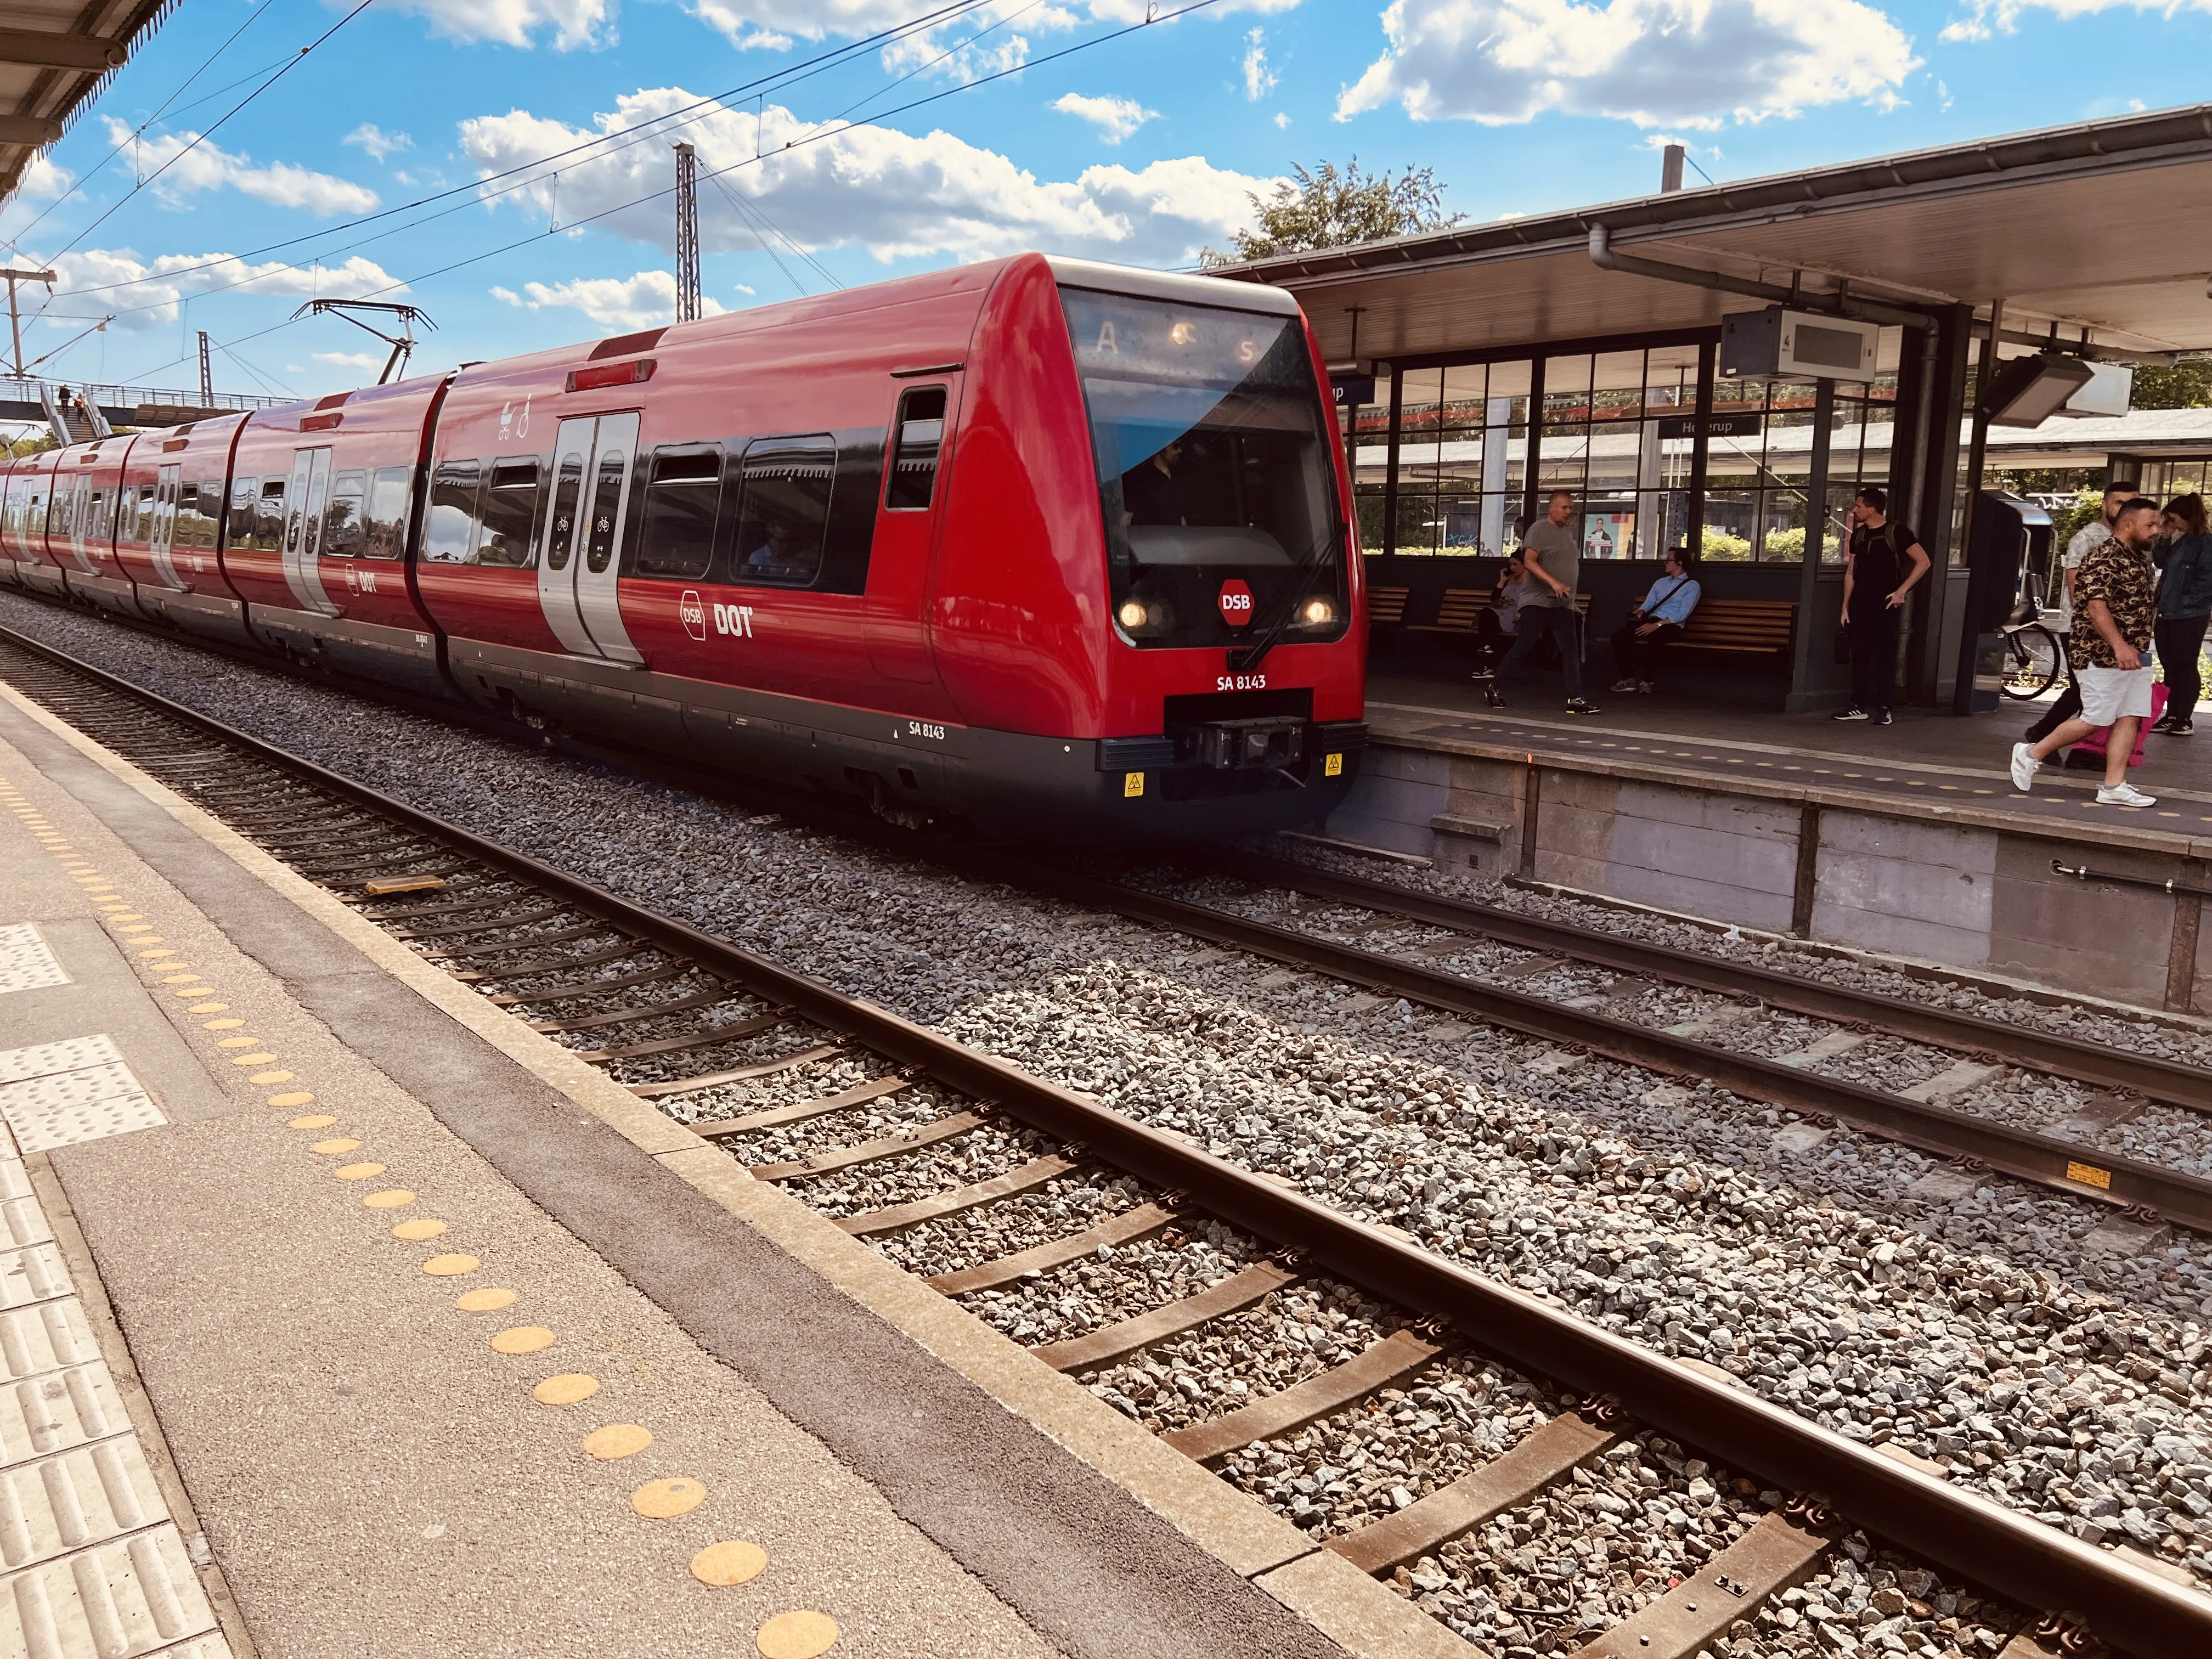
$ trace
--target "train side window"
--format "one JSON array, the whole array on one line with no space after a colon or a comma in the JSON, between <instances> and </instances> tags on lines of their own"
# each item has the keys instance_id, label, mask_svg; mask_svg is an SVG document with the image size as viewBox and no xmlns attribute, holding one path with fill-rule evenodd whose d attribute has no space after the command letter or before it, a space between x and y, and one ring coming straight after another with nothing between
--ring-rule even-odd
<instances>
[{"instance_id":1,"label":"train side window","mask_svg":"<svg viewBox=\"0 0 2212 1659\"><path fill-rule=\"evenodd\" d=\"M729 580L737 584L805 587L813 584L821 569L830 518L837 453L832 439L827 434L757 439L748 445L740 465L741 493Z\"/></svg>"},{"instance_id":2,"label":"train side window","mask_svg":"<svg viewBox=\"0 0 2212 1659\"><path fill-rule=\"evenodd\" d=\"M366 521L368 474L360 470L338 472L331 479L329 499L325 507L320 556L331 557L362 557L368 550Z\"/></svg>"},{"instance_id":3,"label":"train side window","mask_svg":"<svg viewBox=\"0 0 2212 1659\"><path fill-rule=\"evenodd\" d=\"M105 543L108 538L108 527L106 515L111 498L108 491L95 488L91 493L88 521L85 534L88 540Z\"/></svg>"},{"instance_id":4,"label":"train side window","mask_svg":"<svg viewBox=\"0 0 2212 1659\"><path fill-rule=\"evenodd\" d=\"M719 445L686 445L661 447L653 453L641 533L630 574L647 578L697 580L707 576L714 556L722 477L722 456Z\"/></svg>"},{"instance_id":5,"label":"train side window","mask_svg":"<svg viewBox=\"0 0 2212 1659\"><path fill-rule=\"evenodd\" d=\"M280 552L286 512L286 499L289 478L281 475L264 480L250 530L252 545L258 550L271 553Z\"/></svg>"},{"instance_id":6,"label":"train side window","mask_svg":"<svg viewBox=\"0 0 2212 1659\"><path fill-rule=\"evenodd\" d=\"M542 468L537 457L495 461L483 499L480 537L476 563L501 568L527 568L532 565Z\"/></svg>"},{"instance_id":7,"label":"train side window","mask_svg":"<svg viewBox=\"0 0 2212 1659\"><path fill-rule=\"evenodd\" d=\"M481 463L472 460L441 462L434 474L422 556L427 561L459 564L470 562L472 534L476 525Z\"/></svg>"},{"instance_id":8,"label":"train side window","mask_svg":"<svg viewBox=\"0 0 2212 1659\"><path fill-rule=\"evenodd\" d=\"M945 386L914 387L904 392L899 402L893 461L884 502L890 510L923 510L931 506L938 470L948 402Z\"/></svg>"},{"instance_id":9,"label":"train side window","mask_svg":"<svg viewBox=\"0 0 2212 1659\"><path fill-rule=\"evenodd\" d=\"M125 486L123 496L126 522L120 532L125 538L137 544L151 544L155 485L148 483L137 486L134 498L131 486Z\"/></svg>"},{"instance_id":10,"label":"train side window","mask_svg":"<svg viewBox=\"0 0 2212 1659\"><path fill-rule=\"evenodd\" d=\"M412 468L403 466L380 469L374 473L368 501L364 554L372 558L396 560L404 556L409 501L411 492Z\"/></svg>"}]
</instances>

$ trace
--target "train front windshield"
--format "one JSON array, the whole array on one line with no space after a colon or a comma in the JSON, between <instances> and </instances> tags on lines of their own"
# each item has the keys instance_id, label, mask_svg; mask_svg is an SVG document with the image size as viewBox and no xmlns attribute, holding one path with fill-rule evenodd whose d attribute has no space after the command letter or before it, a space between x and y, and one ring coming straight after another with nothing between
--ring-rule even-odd
<instances>
[{"instance_id":1,"label":"train front windshield","mask_svg":"<svg viewBox=\"0 0 2212 1659\"><path fill-rule=\"evenodd\" d=\"M1224 647L1269 638L1286 642L1338 639L1346 627L1344 534L1325 410L1299 319L1063 288L1061 296L1089 410L1109 563L1112 609L1118 632L1138 647Z\"/></svg>"}]
</instances>

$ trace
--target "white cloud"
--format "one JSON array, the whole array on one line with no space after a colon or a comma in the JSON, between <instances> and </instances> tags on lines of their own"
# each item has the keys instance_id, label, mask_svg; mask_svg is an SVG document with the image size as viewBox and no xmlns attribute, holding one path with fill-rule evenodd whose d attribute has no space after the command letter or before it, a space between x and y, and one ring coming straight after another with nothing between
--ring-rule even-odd
<instances>
[{"instance_id":1,"label":"white cloud","mask_svg":"<svg viewBox=\"0 0 2212 1659\"><path fill-rule=\"evenodd\" d=\"M24 171L15 193L16 198L25 200L51 200L62 195L76 180L76 175L46 155L33 156Z\"/></svg>"},{"instance_id":2,"label":"white cloud","mask_svg":"<svg viewBox=\"0 0 2212 1659\"><path fill-rule=\"evenodd\" d=\"M501 286L490 289L491 296L517 308L535 311L552 307L576 309L599 327L611 331L625 331L675 321L678 291L674 274L664 270L641 270L629 278L581 278L550 286L535 281L527 283L520 295ZM709 295L702 301L702 315L720 315L726 308Z\"/></svg>"},{"instance_id":3,"label":"white cloud","mask_svg":"<svg viewBox=\"0 0 2212 1659\"><path fill-rule=\"evenodd\" d=\"M362 149L374 160L382 162L393 154L412 148L413 141L406 132L386 133L373 123L364 122L343 137L341 143Z\"/></svg>"},{"instance_id":4,"label":"white cloud","mask_svg":"<svg viewBox=\"0 0 2212 1659\"><path fill-rule=\"evenodd\" d=\"M1019 19L1024 28L1061 33L1085 21L1117 25L1144 22L1158 0L986 0L958 18L888 44L881 54L886 69L897 75L927 66L933 72L965 82L1018 65L1027 60L1030 42L1024 36L1000 34L996 27ZM689 0L686 9L739 49L784 49L798 40L857 39L897 28L912 21L915 9L904 0ZM1208 15L1242 12L1271 14L1292 9L1299 0L1216 0Z\"/></svg>"},{"instance_id":5,"label":"white cloud","mask_svg":"<svg viewBox=\"0 0 2212 1659\"><path fill-rule=\"evenodd\" d=\"M1033 248L1150 265L1182 263L1251 221L1250 191L1267 192L1275 182L1214 167L1199 156L1154 162L1140 171L1102 165L1066 181L1042 180L1003 155L937 130L921 136L876 126L847 125L787 152L784 144L819 131L780 106L768 106L757 120L753 110L720 108L683 129L699 152L702 173L733 169L699 190L702 245L709 251L757 248L758 234L721 192L737 193L803 248L862 246L879 260L937 255L973 260ZM670 247L672 223L667 199L637 200L668 188L666 144L643 142L611 153L558 163L558 211L564 227L605 211L600 225L645 244ZM588 131L520 111L462 122L462 150L485 175L521 167L595 136L641 128L696 100L680 88L657 88L625 95ZM542 216L550 207L553 167L489 199Z\"/></svg>"},{"instance_id":6,"label":"white cloud","mask_svg":"<svg viewBox=\"0 0 2212 1659\"><path fill-rule=\"evenodd\" d=\"M1243 76L1248 101L1258 102L1279 85L1279 77L1269 68L1266 50L1264 28L1254 27L1245 36L1246 47L1242 64Z\"/></svg>"},{"instance_id":7,"label":"white cloud","mask_svg":"<svg viewBox=\"0 0 2212 1659\"><path fill-rule=\"evenodd\" d=\"M1144 106L1133 100L1116 96L1088 96L1070 91L1056 100L1051 107L1097 125L1105 143L1118 144L1148 121L1157 118L1158 112Z\"/></svg>"},{"instance_id":8,"label":"white cloud","mask_svg":"<svg viewBox=\"0 0 2212 1659\"><path fill-rule=\"evenodd\" d=\"M1464 118L1494 125L1525 122L1549 110L1709 130L1725 122L1793 115L1808 107L1855 99L1892 104L1906 75L1918 65L1910 39L1886 13L1856 0L1394 0L1382 19L1389 46L1338 100L1340 121L1396 100L1413 119Z\"/></svg>"},{"instance_id":9,"label":"white cloud","mask_svg":"<svg viewBox=\"0 0 2212 1659\"><path fill-rule=\"evenodd\" d=\"M149 261L130 250L82 250L60 255L52 263L59 278L54 292L57 301L69 301L83 292L82 302L64 307L73 313L93 304L116 313L113 327L137 330L177 323L180 301L216 290L306 297L394 297L406 288L372 260L356 255L340 266L297 266L277 261L254 265L229 254L167 254Z\"/></svg>"},{"instance_id":10,"label":"white cloud","mask_svg":"<svg viewBox=\"0 0 2212 1659\"><path fill-rule=\"evenodd\" d=\"M2168 16L2186 10L2212 11L2212 0L1966 0L1966 14L1943 27L1940 38L1948 42L1987 40L1998 33L2009 33L2016 30L2021 15L2032 8L2048 10L2064 21L2125 8L2142 12L2157 12Z\"/></svg>"},{"instance_id":11,"label":"white cloud","mask_svg":"<svg viewBox=\"0 0 2212 1659\"><path fill-rule=\"evenodd\" d=\"M1278 112L1273 118L1274 124L1279 130L1287 130L1291 124L1291 118L1286 112Z\"/></svg>"},{"instance_id":12,"label":"white cloud","mask_svg":"<svg viewBox=\"0 0 2212 1659\"><path fill-rule=\"evenodd\" d=\"M380 368L386 358L365 352L316 352L310 355L315 362L337 367L357 368L362 370Z\"/></svg>"},{"instance_id":13,"label":"white cloud","mask_svg":"<svg viewBox=\"0 0 2212 1659\"><path fill-rule=\"evenodd\" d=\"M533 46L541 33L550 30L556 49L598 48L615 43L615 0L389 0L385 9L415 13L428 20L433 33L464 43L485 42L524 48Z\"/></svg>"},{"instance_id":14,"label":"white cloud","mask_svg":"<svg viewBox=\"0 0 2212 1659\"><path fill-rule=\"evenodd\" d=\"M210 141L192 144L196 133L176 133L149 140L137 138L131 127L111 116L105 118L111 144L127 148L139 177L145 178L173 161L152 187L155 196L170 206L179 206L189 195L228 187L279 207L301 209L319 216L368 212L378 205L380 198L374 190L283 161L256 168L246 155L227 151Z\"/></svg>"}]
</instances>

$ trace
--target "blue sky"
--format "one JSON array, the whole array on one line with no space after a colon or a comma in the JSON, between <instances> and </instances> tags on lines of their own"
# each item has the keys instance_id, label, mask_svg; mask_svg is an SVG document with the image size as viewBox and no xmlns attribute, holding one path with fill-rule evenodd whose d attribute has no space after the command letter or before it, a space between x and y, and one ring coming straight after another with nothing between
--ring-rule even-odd
<instances>
[{"instance_id":1,"label":"blue sky","mask_svg":"<svg viewBox=\"0 0 2212 1659\"><path fill-rule=\"evenodd\" d=\"M1184 265L1249 216L1248 196L1297 164L1357 156L1367 167L1434 167L1450 207L1475 220L1615 198L1656 186L1660 143L1680 137L1704 173L1721 181L2188 100L2212 37L2212 0L2155 7L2096 0L1226 0L1114 37L1146 16L1146 0L952 0L921 27L925 0L374 0L302 59L298 51L346 17L354 0L187 0L0 211L12 260L52 264L64 279L25 337L55 378L190 387L194 330L211 333L218 390L314 394L374 380L382 348L338 319L285 320L313 294L407 298L430 313L417 370L600 336L672 316L672 211L666 198L675 136L699 147L708 304L735 308L1032 247L1153 265ZM219 126L216 122L290 58L294 66Z\"/></svg>"}]
</instances>

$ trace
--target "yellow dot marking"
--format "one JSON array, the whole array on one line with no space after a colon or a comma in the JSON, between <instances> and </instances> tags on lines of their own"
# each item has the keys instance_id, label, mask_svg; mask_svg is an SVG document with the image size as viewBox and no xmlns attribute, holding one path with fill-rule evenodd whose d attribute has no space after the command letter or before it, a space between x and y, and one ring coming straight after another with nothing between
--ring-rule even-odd
<instances>
[{"instance_id":1,"label":"yellow dot marking","mask_svg":"<svg viewBox=\"0 0 2212 1659\"><path fill-rule=\"evenodd\" d=\"M298 1090L270 1097L267 1103L270 1107L284 1108L301 1106L313 1103L315 1098L313 1093Z\"/></svg>"},{"instance_id":2,"label":"yellow dot marking","mask_svg":"<svg viewBox=\"0 0 2212 1659\"><path fill-rule=\"evenodd\" d=\"M357 1139L332 1139L316 1143L310 1148L313 1152L323 1155L337 1155L355 1151L362 1144Z\"/></svg>"},{"instance_id":3,"label":"yellow dot marking","mask_svg":"<svg viewBox=\"0 0 2212 1659\"><path fill-rule=\"evenodd\" d=\"M447 1230L447 1223L433 1218L416 1218L399 1224L391 1230L392 1237L404 1242L418 1243L437 1237Z\"/></svg>"},{"instance_id":4,"label":"yellow dot marking","mask_svg":"<svg viewBox=\"0 0 2212 1659\"><path fill-rule=\"evenodd\" d=\"M159 948L139 950L135 954L143 958L155 958L173 957L178 953L173 947L163 947ZM165 966L173 966L180 964L161 964Z\"/></svg>"},{"instance_id":5,"label":"yellow dot marking","mask_svg":"<svg viewBox=\"0 0 2212 1659\"><path fill-rule=\"evenodd\" d=\"M270 1085L292 1080L295 1074L287 1069L253 1073L249 1079L250 1082L261 1085Z\"/></svg>"},{"instance_id":6,"label":"yellow dot marking","mask_svg":"<svg viewBox=\"0 0 2212 1659\"><path fill-rule=\"evenodd\" d=\"M384 1173L386 1166L374 1163L358 1163L340 1167L335 1172L337 1178L348 1181L365 1180Z\"/></svg>"},{"instance_id":7,"label":"yellow dot marking","mask_svg":"<svg viewBox=\"0 0 2212 1659\"><path fill-rule=\"evenodd\" d=\"M498 1311L513 1305L518 1298L518 1293L511 1289L501 1287L485 1287L469 1291L457 1298L455 1305L460 1310L469 1312Z\"/></svg>"},{"instance_id":8,"label":"yellow dot marking","mask_svg":"<svg viewBox=\"0 0 2212 1659\"><path fill-rule=\"evenodd\" d=\"M673 1518L692 1511L706 1499L706 1488L697 1480L678 1478L652 1482L640 1487L632 1494L631 1504L635 1513L648 1518Z\"/></svg>"},{"instance_id":9,"label":"yellow dot marking","mask_svg":"<svg viewBox=\"0 0 2212 1659\"><path fill-rule=\"evenodd\" d=\"M244 1047L255 1047L259 1043L259 1040L248 1036L240 1035L221 1039L217 1046L222 1048L230 1048Z\"/></svg>"},{"instance_id":10,"label":"yellow dot marking","mask_svg":"<svg viewBox=\"0 0 2212 1659\"><path fill-rule=\"evenodd\" d=\"M604 1426L586 1437L582 1443L583 1449L589 1455L602 1461L618 1461L641 1453L653 1443L651 1432L641 1425L628 1424L615 1424Z\"/></svg>"},{"instance_id":11,"label":"yellow dot marking","mask_svg":"<svg viewBox=\"0 0 2212 1659\"><path fill-rule=\"evenodd\" d=\"M264 1066L273 1063L278 1057L265 1052L259 1052L253 1054L233 1057L230 1061L234 1066Z\"/></svg>"},{"instance_id":12,"label":"yellow dot marking","mask_svg":"<svg viewBox=\"0 0 2212 1659\"><path fill-rule=\"evenodd\" d=\"M700 1583L714 1587L727 1587L747 1583L764 1571L768 1564L767 1556L758 1546L746 1540L726 1540L711 1544L694 1555L689 1565L692 1574Z\"/></svg>"},{"instance_id":13,"label":"yellow dot marking","mask_svg":"<svg viewBox=\"0 0 2212 1659\"><path fill-rule=\"evenodd\" d=\"M524 1326L506 1328L496 1334L489 1341L494 1351L505 1354L516 1355L538 1352L552 1345L556 1339L553 1332L541 1326Z\"/></svg>"},{"instance_id":14,"label":"yellow dot marking","mask_svg":"<svg viewBox=\"0 0 2212 1659\"><path fill-rule=\"evenodd\" d=\"M216 1001L195 1006L188 1009L188 1012L198 1014L221 1012L229 1008L227 1003Z\"/></svg>"},{"instance_id":15,"label":"yellow dot marking","mask_svg":"<svg viewBox=\"0 0 2212 1659\"><path fill-rule=\"evenodd\" d=\"M558 1407L578 1403L596 1395L601 1389L598 1378L586 1374L572 1373L555 1375L542 1381L532 1390L532 1399L544 1405Z\"/></svg>"},{"instance_id":16,"label":"yellow dot marking","mask_svg":"<svg viewBox=\"0 0 2212 1659\"><path fill-rule=\"evenodd\" d=\"M212 988L200 986L177 989L172 993L175 996L198 998L216 994Z\"/></svg>"},{"instance_id":17,"label":"yellow dot marking","mask_svg":"<svg viewBox=\"0 0 2212 1659\"><path fill-rule=\"evenodd\" d=\"M426 1274L436 1277L457 1277L476 1271L482 1265L478 1258L464 1253L452 1253L434 1256L422 1263L422 1271Z\"/></svg>"},{"instance_id":18,"label":"yellow dot marking","mask_svg":"<svg viewBox=\"0 0 2212 1659\"><path fill-rule=\"evenodd\" d=\"M234 1030L245 1023L242 1018L233 1016L213 1019L204 1022L204 1028L211 1030Z\"/></svg>"},{"instance_id":19,"label":"yellow dot marking","mask_svg":"<svg viewBox=\"0 0 2212 1659\"><path fill-rule=\"evenodd\" d=\"M289 1121L287 1127L300 1130L310 1130L330 1127L337 1121L336 1116L329 1115L312 1115L301 1116Z\"/></svg>"},{"instance_id":20,"label":"yellow dot marking","mask_svg":"<svg viewBox=\"0 0 2212 1659\"><path fill-rule=\"evenodd\" d=\"M415 1201L416 1194L410 1189L391 1188L368 1194L362 1201L365 1207L387 1209L404 1207ZM440 1224L438 1231L443 1231L443 1224ZM425 1237L435 1235L423 1234Z\"/></svg>"},{"instance_id":21,"label":"yellow dot marking","mask_svg":"<svg viewBox=\"0 0 2212 1659\"><path fill-rule=\"evenodd\" d=\"M756 1646L763 1659L816 1659L834 1646L839 1636L838 1626L827 1615L810 1610L794 1610L777 1615L762 1626L756 1638Z\"/></svg>"}]
</instances>

